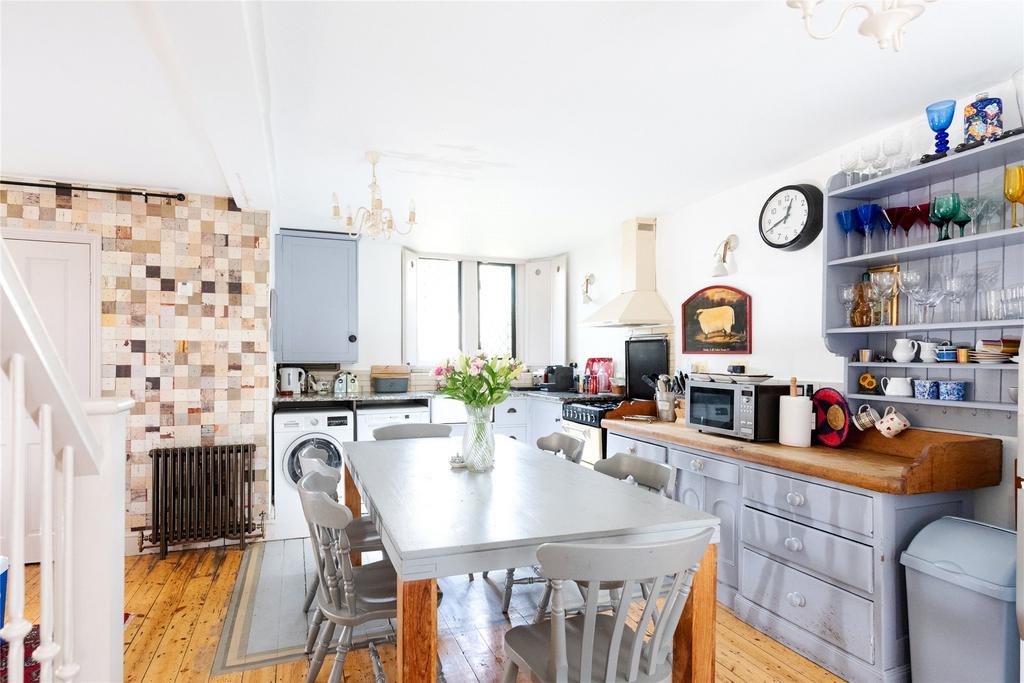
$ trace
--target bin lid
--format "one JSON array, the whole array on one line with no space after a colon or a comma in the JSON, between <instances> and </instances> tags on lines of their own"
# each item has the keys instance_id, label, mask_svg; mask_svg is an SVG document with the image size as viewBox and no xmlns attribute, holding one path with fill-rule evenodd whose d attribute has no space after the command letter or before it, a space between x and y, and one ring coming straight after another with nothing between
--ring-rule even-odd
<instances>
[{"instance_id":1,"label":"bin lid","mask_svg":"<svg viewBox=\"0 0 1024 683\"><path fill-rule=\"evenodd\" d=\"M1014 531L967 519L947 516L928 524L916 536L901 556L901 563L905 566L973 591L1007 602L1015 601L1016 590L1016 535Z\"/></svg>"}]
</instances>

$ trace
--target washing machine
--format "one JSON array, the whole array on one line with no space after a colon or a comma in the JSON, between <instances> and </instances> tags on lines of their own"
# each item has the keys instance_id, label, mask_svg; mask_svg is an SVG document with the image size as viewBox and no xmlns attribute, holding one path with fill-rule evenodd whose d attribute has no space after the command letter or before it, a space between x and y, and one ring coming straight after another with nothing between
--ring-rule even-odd
<instances>
[{"instance_id":1,"label":"washing machine","mask_svg":"<svg viewBox=\"0 0 1024 683\"><path fill-rule=\"evenodd\" d=\"M341 443L355 441L354 413L350 410L321 408L301 411L279 411L274 414L274 465L276 478L274 516L268 527L267 539L279 539L308 537L308 527L303 515L296 482L302 477L298 459L301 454L322 456L331 466L340 468L342 464Z\"/></svg>"}]
</instances>

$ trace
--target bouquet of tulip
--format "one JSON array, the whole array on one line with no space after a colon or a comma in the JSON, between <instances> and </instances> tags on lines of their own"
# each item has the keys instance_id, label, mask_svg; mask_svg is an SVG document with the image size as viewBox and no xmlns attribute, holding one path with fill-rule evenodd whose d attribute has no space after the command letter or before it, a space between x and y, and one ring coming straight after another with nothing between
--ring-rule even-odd
<instances>
[{"instance_id":1,"label":"bouquet of tulip","mask_svg":"<svg viewBox=\"0 0 1024 683\"><path fill-rule=\"evenodd\" d=\"M467 407L467 424L463 439L461 461L457 458L452 461L453 466L465 466L474 471L485 471L493 468L494 440L490 409L508 398L512 382L519 376L524 367L523 363L509 356L488 356L482 352L472 355L460 354L458 358L447 361L435 369L435 374L438 378L438 390L441 394L460 401Z\"/></svg>"}]
</instances>

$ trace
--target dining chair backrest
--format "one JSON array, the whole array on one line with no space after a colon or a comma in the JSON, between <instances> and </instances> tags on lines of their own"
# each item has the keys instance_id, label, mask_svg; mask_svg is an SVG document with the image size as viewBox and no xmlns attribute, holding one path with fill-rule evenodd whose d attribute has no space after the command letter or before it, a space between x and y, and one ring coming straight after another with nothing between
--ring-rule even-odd
<instances>
[{"instance_id":1,"label":"dining chair backrest","mask_svg":"<svg viewBox=\"0 0 1024 683\"><path fill-rule=\"evenodd\" d=\"M558 454L562 454L565 459L575 464L580 464L584 452L585 442L579 438L563 432L556 432L549 435L538 438L536 444L539 449Z\"/></svg>"},{"instance_id":2,"label":"dining chair backrest","mask_svg":"<svg viewBox=\"0 0 1024 683\"><path fill-rule=\"evenodd\" d=\"M408 424L387 425L373 430L373 438L379 441L412 438L437 438L450 436L452 429L450 425L444 424L416 423Z\"/></svg>"},{"instance_id":3,"label":"dining chair backrest","mask_svg":"<svg viewBox=\"0 0 1024 683\"><path fill-rule=\"evenodd\" d=\"M665 667L671 672L670 657L673 635L686 603L698 564L714 532L711 527L685 539L653 544L605 544L553 543L541 545L537 552L541 575L551 581L552 592L551 631L548 666L557 683L566 683L569 670L565 607L562 594L564 581L589 582L591 586L605 582L622 582L619 600L614 613L614 621L609 625L607 616L598 627L599 590L587 591L579 653L579 681L601 680L610 683L618 678L633 682L642 670L648 676ZM593 671L595 642L599 628L603 631L600 643L607 643L606 657L598 657L596 661L605 660L605 671ZM630 609L634 602L634 593L642 581L648 588L637 605L642 610L634 628L625 622L637 612ZM620 661L626 663L627 672L619 672ZM653 625L653 632L646 642L644 636ZM627 647L628 658L620 658Z\"/></svg>"},{"instance_id":4,"label":"dining chair backrest","mask_svg":"<svg viewBox=\"0 0 1024 683\"><path fill-rule=\"evenodd\" d=\"M355 603L355 585L350 553L351 545L345 530L353 518L348 508L331 496L327 489L333 485L329 477L313 472L303 476L297 484L303 512L310 527L310 539L316 561L320 584L332 608L340 612L347 612Z\"/></svg>"},{"instance_id":5,"label":"dining chair backrest","mask_svg":"<svg viewBox=\"0 0 1024 683\"><path fill-rule=\"evenodd\" d=\"M594 468L597 472L623 480L632 479L637 485L650 491L665 495L669 492L675 470L667 465L654 462L638 456L622 453L618 453L613 456L595 463Z\"/></svg>"},{"instance_id":6,"label":"dining chair backrest","mask_svg":"<svg viewBox=\"0 0 1024 683\"><path fill-rule=\"evenodd\" d=\"M335 490L341 479L341 471L338 469L329 465L325 460L315 457L300 456L298 459L301 472L303 476L314 472L322 476L330 478L334 480Z\"/></svg>"}]
</instances>

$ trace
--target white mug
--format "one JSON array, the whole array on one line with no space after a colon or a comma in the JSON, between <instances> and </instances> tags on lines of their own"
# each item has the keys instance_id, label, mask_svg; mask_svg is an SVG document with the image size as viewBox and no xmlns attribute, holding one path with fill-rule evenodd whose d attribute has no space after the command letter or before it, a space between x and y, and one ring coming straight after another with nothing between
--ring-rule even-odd
<instances>
[{"instance_id":1,"label":"white mug","mask_svg":"<svg viewBox=\"0 0 1024 683\"><path fill-rule=\"evenodd\" d=\"M893 406L886 408L884 415L874 426L887 438L892 438L911 426L910 422L904 415L897 411Z\"/></svg>"},{"instance_id":2,"label":"white mug","mask_svg":"<svg viewBox=\"0 0 1024 683\"><path fill-rule=\"evenodd\" d=\"M936 349L939 344L935 342L925 342L923 341L918 343L920 350L920 358L923 363L933 363L937 362L937 354Z\"/></svg>"},{"instance_id":3,"label":"white mug","mask_svg":"<svg viewBox=\"0 0 1024 683\"><path fill-rule=\"evenodd\" d=\"M903 377L883 377L880 381L881 386L884 394L894 396L904 396L908 397L913 396L913 390L911 378Z\"/></svg>"}]
</instances>

